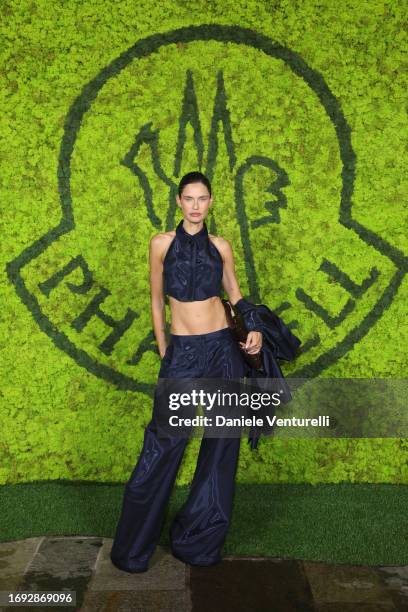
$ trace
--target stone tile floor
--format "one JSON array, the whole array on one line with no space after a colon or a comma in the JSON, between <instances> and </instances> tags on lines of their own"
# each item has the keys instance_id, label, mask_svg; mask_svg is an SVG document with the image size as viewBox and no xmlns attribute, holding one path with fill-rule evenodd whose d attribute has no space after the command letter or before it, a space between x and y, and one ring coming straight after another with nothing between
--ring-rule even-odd
<instances>
[{"instance_id":1,"label":"stone tile floor","mask_svg":"<svg viewBox=\"0 0 408 612\"><path fill-rule=\"evenodd\" d=\"M220 564L206 568L188 566L172 557L169 551L159 546L151 560L148 572L140 574L129 574L114 567L109 558L112 539L98 537L58 537L46 536L0 543L0 591L55 591L76 590L76 607L0 606L0 610L60 610L144 612L330 612L408 612L408 567L334 565L321 562L301 561L271 558L254 558L226 556Z\"/></svg>"}]
</instances>

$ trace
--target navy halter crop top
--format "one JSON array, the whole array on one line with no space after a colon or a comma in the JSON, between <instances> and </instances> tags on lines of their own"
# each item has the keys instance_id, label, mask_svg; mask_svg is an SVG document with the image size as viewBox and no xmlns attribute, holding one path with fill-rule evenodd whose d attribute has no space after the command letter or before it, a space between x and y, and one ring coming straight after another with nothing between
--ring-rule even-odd
<instances>
[{"instance_id":1,"label":"navy halter crop top","mask_svg":"<svg viewBox=\"0 0 408 612\"><path fill-rule=\"evenodd\" d=\"M200 231L195 234L190 234L183 228L183 219L176 228L176 234L168 249L163 262L163 283L164 293L169 295L181 301L189 301L204 300L212 296L219 296L223 274L223 260L218 250L209 238L205 221Z\"/></svg>"}]
</instances>

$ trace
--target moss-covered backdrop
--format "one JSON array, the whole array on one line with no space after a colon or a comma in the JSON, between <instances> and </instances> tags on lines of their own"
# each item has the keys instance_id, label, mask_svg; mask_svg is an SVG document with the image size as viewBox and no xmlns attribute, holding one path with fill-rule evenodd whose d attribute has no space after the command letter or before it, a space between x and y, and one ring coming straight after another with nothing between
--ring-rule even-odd
<instances>
[{"instance_id":1,"label":"moss-covered backdrop","mask_svg":"<svg viewBox=\"0 0 408 612\"><path fill-rule=\"evenodd\" d=\"M151 410L151 393L160 366L150 322L147 247L152 234L174 227L180 218L175 211L174 193L178 176L198 166L212 177L216 203L208 229L229 239L234 247L238 275L244 295L276 310L304 342L304 353L296 363L283 365L286 375L338 377L405 377L408 357L406 255L408 249L405 152L406 132L404 101L407 84L402 62L406 46L403 1L284 1L238 0L141 2L118 1L4 0L1 4L1 225L2 343L0 457L0 484L58 478L125 482L137 458ZM259 454L242 444L238 476L239 482L408 482L407 440L292 440L262 439ZM177 482L189 483L194 469L199 440L191 440Z\"/></svg>"}]
</instances>

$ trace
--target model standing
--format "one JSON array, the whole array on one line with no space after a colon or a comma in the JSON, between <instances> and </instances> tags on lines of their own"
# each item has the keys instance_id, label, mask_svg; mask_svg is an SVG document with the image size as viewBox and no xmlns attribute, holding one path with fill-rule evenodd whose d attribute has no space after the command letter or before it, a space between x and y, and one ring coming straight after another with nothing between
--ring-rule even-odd
<instances>
[{"instance_id":1,"label":"model standing","mask_svg":"<svg viewBox=\"0 0 408 612\"><path fill-rule=\"evenodd\" d=\"M206 176L199 172L192 172L181 178L176 202L183 215L175 230L153 236L150 243L151 310L154 331L161 358L159 377L198 378L242 378L246 372L246 363L228 326L220 294L222 285L232 304L243 298L235 274L233 253L229 241L209 234L205 221L213 202L211 186ZM153 416L145 431L143 448L137 463L126 485L122 509L111 552L111 559L116 567L129 572L142 572L147 570L149 560L158 542L168 501L188 439L180 437L161 438L157 434L157 425L153 410ZM201 443L197 464L188 498L177 514L171 526L171 548L173 555L186 563L205 566L221 561L220 553L229 526L241 438L202 438ZM262 332L253 330L248 333L246 349L250 353L256 353L262 348ZM170 342L166 347L165 326L165 293L169 296L171 315Z\"/></svg>"}]
</instances>

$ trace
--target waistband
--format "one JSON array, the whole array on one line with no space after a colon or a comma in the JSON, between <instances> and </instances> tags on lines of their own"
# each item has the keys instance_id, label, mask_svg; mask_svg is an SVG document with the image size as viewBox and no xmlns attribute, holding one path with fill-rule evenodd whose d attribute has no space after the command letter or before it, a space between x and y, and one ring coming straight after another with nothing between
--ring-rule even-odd
<instances>
[{"instance_id":1,"label":"waistband","mask_svg":"<svg viewBox=\"0 0 408 612\"><path fill-rule=\"evenodd\" d=\"M171 342L178 344L192 343L196 341L198 342L207 341L211 341L215 339L232 339L233 337L232 333L229 327L225 327L225 328L202 334L183 335L173 334L171 333L169 338Z\"/></svg>"}]
</instances>

